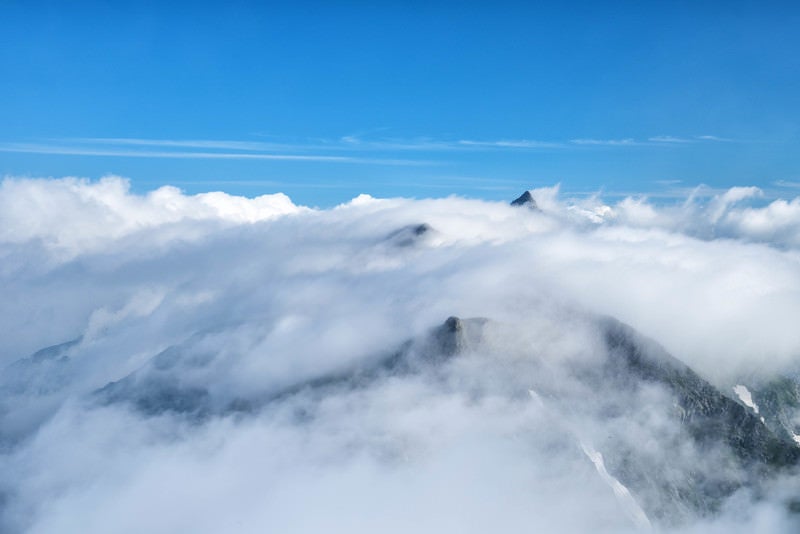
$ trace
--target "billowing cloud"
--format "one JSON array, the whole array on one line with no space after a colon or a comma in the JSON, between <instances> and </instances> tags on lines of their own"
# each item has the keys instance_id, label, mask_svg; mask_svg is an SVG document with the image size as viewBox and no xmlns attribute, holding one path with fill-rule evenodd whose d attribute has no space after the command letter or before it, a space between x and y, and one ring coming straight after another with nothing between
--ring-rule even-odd
<instances>
[{"instance_id":1,"label":"billowing cloud","mask_svg":"<svg viewBox=\"0 0 800 534\"><path fill-rule=\"evenodd\" d=\"M44 242L50 249L72 254L77 254L146 229L167 227L172 224L189 221L212 221L216 223L251 223L303 210L292 204L290 199L281 193L249 199L216 192L185 196L176 187L164 186L143 196L129 194L129 183L122 178L109 176L93 184L84 179L70 178L49 181L5 179L0 186L0 243Z\"/></svg>"},{"instance_id":2,"label":"billowing cloud","mask_svg":"<svg viewBox=\"0 0 800 534\"><path fill-rule=\"evenodd\" d=\"M53 532L253 532L506 530L625 532L655 527L694 532L794 531L798 523L786 510L797 480L778 476L752 491L726 447L698 445L675 415L673 392L661 382L634 383L620 373L602 374L615 361L619 332L606 316L616 317L661 345L737 404L733 388L749 384L763 413L766 408L755 386L796 371L800 359L799 199L765 202L757 188L734 188L710 198L665 207L636 196L608 205L600 198L564 200L556 187L532 191L538 209L460 198L416 200L362 197L328 210L301 208L279 193L250 199L219 193L188 195L168 186L140 196L121 178L65 180L6 179L0 187L0 316L5 332L0 347L1 526L8 531ZM684 492L687 472L710 485L741 487L723 494L708 517L646 481L641 473L656 473L660 485ZM662 354L648 342L639 341L643 350Z\"/></svg>"}]
</instances>

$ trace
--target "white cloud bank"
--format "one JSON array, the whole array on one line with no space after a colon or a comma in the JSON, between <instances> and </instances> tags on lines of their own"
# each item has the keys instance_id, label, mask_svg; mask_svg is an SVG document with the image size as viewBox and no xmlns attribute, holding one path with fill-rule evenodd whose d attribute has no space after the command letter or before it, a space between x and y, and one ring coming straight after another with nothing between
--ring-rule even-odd
<instances>
[{"instance_id":1,"label":"white cloud bank","mask_svg":"<svg viewBox=\"0 0 800 534\"><path fill-rule=\"evenodd\" d=\"M703 466L674 425L658 415L668 404L657 388L639 392L635 404L609 390L600 406L590 404L569 370L594 361L601 350L587 314L613 315L654 339L725 392L746 379L795 370L800 362L800 200L779 200L757 207L758 189L734 188L702 203L690 197L683 205L662 207L636 197L607 206L599 198L568 202L553 188L533 191L541 212L463 198L424 200L358 198L328 211L297 207L281 193L250 199L217 193L189 196L170 186L137 196L120 177L93 182L71 178L59 180L6 179L0 187L1 364L6 370L0 384L0 510L0 528L14 532L138 532L495 531L624 532L638 528L580 447L613 457L607 436L638 445L656 460L702 472L722 464ZM318 393L312 389L265 402L287 388L370 364L452 316L490 318L513 329L495 334L494 352L467 354L430 373L384 376L362 387ZM700 532L794 531L797 526L777 498L756 502L741 491L715 517L680 523L680 528ZM95 392L116 380L118 395L146 396L158 392L193 391L194 397L159 397L161 403L195 402L214 416L197 419L122 403L103 403ZM551 384L569 401L568 409L538 390ZM605 425L595 415L603 408L628 414ZM71 340L75 342L20 363L13 363L41 349ZM253 407L224 411L243 399Z\"/></svg>"},{"instance_id":2,"label":"white cloud bank","mask_svg":"<svg viewBox=\"0 0 800 534\"><path fill-rule=\"evenodd\" d=\"M249 199L216 192L187 196L175 187L164 186L143 196L130 195L128 182L121 178L111 176L94 183L84 179L70 178L56 180L5 179L0 186L0 243L21 243L39 240L49 247L71 255L89 251L135 232L187 221L210 221L224 223L251 223L301 211L287 196L280 193Z\"/></svg>"}]
</instances>

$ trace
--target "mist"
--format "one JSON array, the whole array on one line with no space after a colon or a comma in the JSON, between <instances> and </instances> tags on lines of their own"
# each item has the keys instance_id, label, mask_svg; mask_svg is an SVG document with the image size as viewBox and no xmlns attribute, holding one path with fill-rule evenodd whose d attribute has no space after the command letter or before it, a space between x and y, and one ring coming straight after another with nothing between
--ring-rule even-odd
<instances>
[{"instance_id":1,"label":"mist","mask_svg":"<svg viewBox=\"0 0 800 534\"><path fill-rule=\"evenodd\" d=\"M570 532L795 532L799 525L791 503L800 490L794 468L752 482L725 446L699 446L674 414L674 394L662 383L632 384L627 376L603 374L615 355L607 340L608 321L620 321L636 332L636 343L657 355L664 350L746 410L733 388L797 375L800 363L800 198L765 201L761 190L746 186L665 206L637 196L607 204L602 198L564 199L557 186L531 191L538 208L454 197L438 199L378 199L363 195L330 210L298 206L280 192L251 199L219 193L187 195L172 186L134 195L123 177L99 180L6 178L0 186L0 316L5 334L0 342L0 529L11 532L170 532L457 531L524 530ZM703 511L664 499L665 488L698 487L726 488ZM629 462L648 466L658 483L639 475Z\"/></svg>"}]
</instances>

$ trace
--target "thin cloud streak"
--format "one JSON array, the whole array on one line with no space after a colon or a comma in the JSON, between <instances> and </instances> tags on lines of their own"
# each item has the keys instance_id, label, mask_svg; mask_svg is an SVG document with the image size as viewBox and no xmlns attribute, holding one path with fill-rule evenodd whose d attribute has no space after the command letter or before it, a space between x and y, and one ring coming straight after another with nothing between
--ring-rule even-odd
<instances>
[{"instance_id":1,"label":"thin cloud streak","mask_svg":"<svg viewBox=\"0 0 800 534\"><path fill-rule=\"evenodd\" d=\"M457 142L461 146L487 148L559 148L564 146L564 143L530 140L524 140L510 140L488 141L484 141L462 140Z\"/></svg>"},{"instance_id":2,"label":"thin cloud streak","mask_svg":"<svg viewBox=\"0 0 800 534\"><path fill-rule=\"evenodd\" d=\"M425 138L410 140L364 140L354 136L341 137L340 142L344 143L346 148L359 149L388 150L431 151L453 151L474 150L563 148L565 144L557 142L521 139L489 140L476 140L464 139L452 141L446 140L437 140Z\"/></svg>"},{"instance_id":3,"label":"thin cloud streak","mask_svg":"<svg viewBox=\"0 0 800 534\"><path fill-rule=\"evenodd\" d=\"M800 187L800 181L777 180L771 183L776 186L782 188L799 189Z\"/></svg>"},{"instance_id":4,"label":"thin cloud streak","mask_svg":"<svg viewBox=\"0 0 800 534\"><path fill-rule=\"evenodd\" d=\"M110 150L99 148L67 147L62 146L33 144L6 144L0 146L0 152L89 156L170 159L204 159L249 160L298 161L342 163L392 165L427 165L433 162L415 160L363 158L358 157L284 154L246 153L214 152L178 152L162 151Z\"/></svg>"},{"instance_id":5,"label":"thin cloud streak","mask_svg":"<svg viewBox=\"0 0 800 534\"><path fill-rule=\"evenodd\" d=\"M672 136L655 136L648 138L648 141L659 143L671 143L678 144L693 143L697 141L694 139L681 138Z\"/></svg>"},{"instance_id":6,"label":"thin cloud streak","mask_svg":"<svg viewBox=\"0 0 800 534\"><path fill-rule=\"evenodd\" d=\"M188 140L125 138L85 138L53 139L48 141L93 145L138 146L172 148L195 148L229 150L254 151L276 150L288 151L334 150L433 151L467 150L472 149L528 149L565 147L564 143L522 139L490 140L463 140L449 141L424 138L408 140L396 139L367 140L354 136L344 136L337 140L321 140L311 143L274 143L228 140Z\"/></svg>"},{"instance_id":7,"label":"thin cloud streak","mask_svg":"<svg viewBox=\"0 0 800 534\"><path fill-rule=\"evenodd\" d=\"M93 144L127 146L169 147L184 148L196 148L253 151L274 150L289 150L303 148L308 148L295 145L279 143L271 143L252 141L218 140L190 140L128 138L71 138L64 141L90 145ZM53 142L60 142L64 140L52 139Z\"/></svg>"},{"instance_id":8,"label":"thin cloud streak","mask_svg":"<svg viewBox=\"0 0 800 534\"><path fill-rule=\"evenodd\" d=\"M474 139L438 140L430 138L369 140L352 135L333 140L317 140L307 143L270 143L255 141L188 139L105 138L104 137L48 139L43 142L29 143L14 142L0 143L0 152L87 156L168 159L207 159L318 162L403 166L436 165L434 161L407 159L400 157L376 158L364 157L365 153L418 152L458 152L533 151L569 148L610 148L670 146L695 143L730 141L725 139L709 135L686 138L663 135L651 137L644 141L629 137L616 139L574 138L567 141L546 141L527 139L478 140ZM332 156L331 151L339 152Z\"/></svg>"},{"instance_id":9,"label":"thin cloud streak","mask_svg":"<svg viewBox=\"0 0 800 534\"><path fill-rule=\"evenodd\" d=\"M706 142L729 142L733 140L710 135L697 136L689 138L666 135L650 136L645 140L639 140L632 138L609 139L580 138L569 140L573 145L594 146L610 146L614 147L621 146L661 146L697 143Z\"/></svg>"},{"instance_id":10,"label":"thin cloud streak","mask_svg":"<svg viewBox=\"0 0 800 534\"><path fill-rule=\"evenodd\" d=\"M731 142L735 141L733 139L725 138L720 137L712 135L703 135L699 136L696 136L696 139L701 140L707 141L724 142Z\"/></svg>"},{"instance_id":11,"label":"thin cloud streak","mask_svg":"<svg viewBox=\"0 0 800 534\"><path fill-rule=\"evenodd\" d=\"M706 142L731 142L734 140L711 135L702 135L690 137L689 138L666 135L661 135L648 138L648 141L658 143L684 144Z\"/></svg>"},{"instance_id":12,"label":"thin cloud streak","mask_svg":"<svg viewBox=\"0 0 800 534\"><path fill-rule=\"evenodd\" d=\"M636 141L632 138L616 139L602 139L580 138L570 140L570 143L575 145L594 146L635 146L644 144Z\"/></svg>"}]
</instances>

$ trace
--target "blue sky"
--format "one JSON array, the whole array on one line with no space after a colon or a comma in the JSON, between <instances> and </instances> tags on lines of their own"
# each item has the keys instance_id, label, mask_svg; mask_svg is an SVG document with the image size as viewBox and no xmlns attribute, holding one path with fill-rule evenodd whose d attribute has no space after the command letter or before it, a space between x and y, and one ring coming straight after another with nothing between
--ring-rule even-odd
<instances>
[{"instance_id":1,"label":"blue sky","mask_svg":"<svg viewBox=\"0 0 800 534\"><path fill-rule=\"evenodd\" d=\"M257 2L205 2L1 2L0 8L0 172L6 175L100 177L111 172L130 178L134 189L142 192L167 183L191 192L219 190L248 195L284 191L299 203L328 206L362 193L423 197L453 194L494 199L511 198L524 189L560 183L566 192L642 193L667 197L701 183L713 188L755 184L776 195L795 196L800 184L800 10L789 2L543 2L530 5L514 2L292 2L291 6Z\"/></svg>"}]
</instances>

